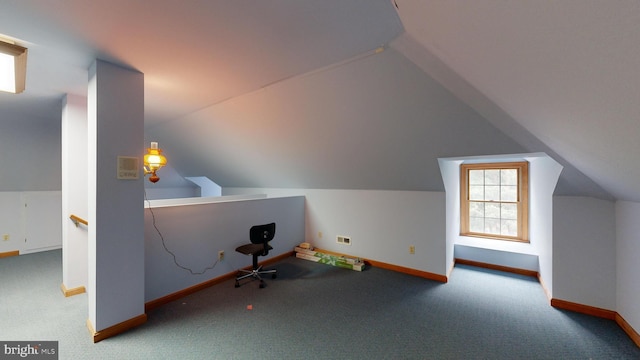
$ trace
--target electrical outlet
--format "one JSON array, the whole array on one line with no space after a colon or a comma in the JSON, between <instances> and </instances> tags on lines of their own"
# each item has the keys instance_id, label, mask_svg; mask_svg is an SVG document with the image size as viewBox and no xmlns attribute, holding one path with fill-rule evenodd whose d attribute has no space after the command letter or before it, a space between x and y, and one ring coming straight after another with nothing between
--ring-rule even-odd
<instances>
[{"instance_id":1,"label":"electrical outlet","mask_svg":"<svg viewBox=\"0 0 640 360\"><path fill-rule=\"evenodd\" d=\"M322 231L319 231L318 234L318 238L322 238L323 234Z\"/></svg>"},{"instance_id":2,"label":"electrical outlet","mask_svg":"<svg viewBox=\"0 0 640 360\"><path fill-rule=\"evenodd\" d=\"M351 238L346 236L345 236L340 235L336 237L336 239L337 243L345 245L351 245Z\"/></svg>"},{"instance_id":3,"label":"electrical outlet","mask_svg":"<svg viewBox=\"0 0 640 360\"><path fill-rule=\"evenodd\" d=\"M8 241L10 239L10 235L8 234L4 234L3 236L3 240L6 241Z\"/></svg>"},{"instance_id":4,"label":"electrical outlet","mask_svg":"<svg viewBox=\"0 0 640 360\"><path fill-rule=\"evenodd\" d=\"M410 245L409 248L409 253L411 254L415 254L415 247L414 245Z\"/></svg>"},{"instance_id":5,"label":"electrical outlet","mask_svg":"<svg viewBox=\"0 0 640 360\"><path fill-rule=\"evenodd\" d=\"M221 249L218 253L218 259L219 261L223 261L224 259L224 251L222 250Z\"/></svg>"}]
</instances>

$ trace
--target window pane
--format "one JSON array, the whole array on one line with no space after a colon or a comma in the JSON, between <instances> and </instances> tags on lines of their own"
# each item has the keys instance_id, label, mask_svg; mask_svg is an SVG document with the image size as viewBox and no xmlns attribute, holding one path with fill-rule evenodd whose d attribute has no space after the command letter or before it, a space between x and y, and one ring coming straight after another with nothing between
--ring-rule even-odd
<instances>
[{"instance_id":1,"label":"window pane","mask_svg":"<svg viewBox=\"0 0 640 360\"><path fill-rule=\"evenodd\" d=\"M518 192L518 186L504 185L500 187L501 195L501 201L515 202L519 199L517 198Z\"/></svg>"},{"instance_id":2,"label":"window pane","mask_svg":"<svg viewBox=\"0 0 640 360\"><path fill-rule=\"evenodd\" d=\"M518 235L517 230L517 220L502 220L501 223L501 234L507 236L512 236L516 237Z\"/></svg>"},{"instance_id":3,"label":"window pane","mask_svg":"<svg viewBox=\"0 0 640 360\"><path fill-rule=\"evenodd\" d=\"M485 170L485 185L500 185L500 170Z\"/></svg>"},{"instance_id":4,"label":"window pane","mask_svg":"<svg viewBox=\"0 0 640 360\"><path fill-rule=\"evenodd\" d=\"M485 187L480 185L481 186L475 185L470 185L469 188L469 200L476 201L480 201L484 200L484 191Z\"/></svg>"},{"instance_id":5,"label":"window pane","mask_svg":"<svg viewBox=\"0 0 640 360\"><path fill-rule=\"evenodd\" d=\"M484 187L485 191L485 199L483 200L490 201L500 201L500 186L486 186Z\"/></svg>"},{"instance_id":6,"label":"window pane","mask_svg":"<svg viewBox=\"0 0 640 360\"><path fill-rule=\"evenodd\" d=\"M469 170L469 180L468 180L470 185L484 185L484 170Z\"/></svg>"},{"instance_id":7,"label":"window pane","mask_svg":"<svg viewBox=\"0 0 640 360\"><path fill-rule=\"evenodd\" d=\"M513 220L517 220L517 204L502 203L501 206L501 217L502 219Z\"/></svg>"},{"instance_id":8,"label":"window pane","mask_svg":"<svg viewBox=\"0 0 640 360\"><path fill-rule=\"evenodd\" d=\"M472 217L483 217L485 216L485 212L484 208L485 204L481 202L470 202L469 205L469 216Z\"/></svg>"},{"instance_id":9,"label":"window pane","mask_svg":"<svg viewBox=\"0 0 640 360\"><path fill-rule=\"evenodd\" d=\"M497 235L501 234L501 223L500 219L493 219L485 218L485 225L484 232L490 234L497 234Z\"/></svg>"},{"instance_id":10,"label":"window pane","mask_svg":"<svg viewBox=\"0 0 640 360\"><path fill-rule=\"evenodd\" d=\"M484 231L484 218L482 217L470 217L469 222L469 231L479 233L483 233Z\"/></svg>"},{"instance_id":11,"label":"window pane","mask_svg":"<svg viewBox=\"0 0 640 360\"><path fill-rule=\"evenodd\" d=\"M502 169L501 172L501 185L517 185L518 177L518 170L516 169Z\"/></svg>"},{"instance_id":12,"label":"window pane","mask_svg":"<svg viewBox=\"0 0 640 360\"><path fill-rule=\"evenodd\" d=\"M528 191L521 192L527 190L528 174L528 168L526 162L511 162L507 163L465 164L460 166L461 174L466 175L466 179L461 179L461 195L464 194L462 206L466 208L464 216L461 216L461 221L467 220L466 224L461 222L461 235L467 234L471 236L483 236L503 240L528 241L528 231L527 224L521 221L527 221L527 214L522 206L528 207ZM525 229L527 233L520 233Z\"/></svg>"},{"instance_id":13,"label":"window pane","mask_svg":"<svg viewBox=\"0 0 640 360\"><path fill-rule=\"evenodd\" d=\"M486 203L485 206L485 217L487 218L500 219L500 204L498 203Z\"/></svg>"}]
</instances>

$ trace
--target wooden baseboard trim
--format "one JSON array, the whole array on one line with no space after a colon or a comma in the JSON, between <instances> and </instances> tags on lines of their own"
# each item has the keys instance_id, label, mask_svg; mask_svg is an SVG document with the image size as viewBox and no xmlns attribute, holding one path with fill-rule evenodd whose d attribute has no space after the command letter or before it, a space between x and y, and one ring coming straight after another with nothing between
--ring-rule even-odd
<instances>
[{"instance_id":1,"label":"wooden baseboard trim","mask_svg":"<svg viewBox=\"0 0 640 360\"><path fill-rule=\"evenodd\" d=\"M161 306L184 297L228 280L236 278L237 270L198 284L192 286L145 303L145 312L148 312ZM267 266L288 257L294 256L295 252L291 251L260 262L259 265L263 266ZM247 270L251 269L251 266L248 266L243 269Z\"/></svg>"},{"instance_id":2,"label":"wooden baseboard trim","mask_svg":"<svg viewBox=\"0 0 640 360\"><path fill-rule=\"evenodd\" d=\"M640 335L620 314L615 311L594 307L553 298L551 298L551 306L561 309L581 313L592 316L613 320L617 323L635 344L640 348Z\"/></svg>"},{"instance_id":3,"label":"wooden baseboard trim","mask_svg":"<svg viewBox=\"0 0 640 360\"><path fill-rule=\"evenodd\" d=\"M396 265L386 263L372 260L365 260L365 264L370 264L371 266L402 273L423 278L430 280L437 281L443 283L448 283L448 276L444 275L432 273L410 268Z\"/></svg>"},{"instance_id":4,"label":"wooden baseboard trim","mask_svg":"<svg viewBox=\"0 0 640 360\"><path fill-rule=\"evenodd\" d=\"M447 277L450 277L455 267L455 258L453 262L452 262L450 267L447 273Z\"/></svg>"},{"instance_id":5,"label":"wooden baseboard trim","mask_svg":"<svg viewBox=\"0 0 640 360\"><path fill-rule=\"evenodd\" d=\"M89 331L93 338L93 342L96 343L124 332L133 328L139 326L143 324L147 321L147 314L142 314L138 316L117 324L107 328L99 331L95 331L90 319L87 320L87 327Z\"/></svg>"},{"instance_id":6,"label":"wooden baseboard trim","mask_svg":"<svg viewBox=\"0 0 640 360\"><path fill-rule=\"evenodd\" d=\"M444 283L448 283L448 277L444 275L427 272L406 267L401 266L368 259L362 259L365 263L367 265L384 269L398 272L427 279L436 281ZM341 256L354 257L353 255L350 255L322 249L317 248L314 250L321 252L337 256Z\"/></svg>"},{"instance_id":7,"label":"wooden baseboard trim","mask_svg":"<svg viewBox=\"0 0 640 360\"><path fill-rule=\"evenodd\" d=\"M556 308L585 314L598 317L612 320L616 320L616 312L614 311L576 303L554 298L551 298L551 306Z\"/></svg>"},{"instance_id":8,"label":"wooden baseboard trim","mask_svg":"<svg viewBox=\"0 0 640 360\"><path fill-rule=\"evenodd\" d=\"M537 278L548 300L551 301L552 297L543 279L539 273L538 274Z\"/></svg>"},{"instance_id":9,"label":"wooden baseboard trim","mask_svg":"<svg viewBox=\"0 0 640 360\"><path fill-rule=\"evenodd\" d=\"M223 275L178 291L159 298L145 303L145 312L149 312L168 303L169 303L189 295L197 292L235 277L236 272L232 272Z\"/></svg>"},{"instance_id":10,"label":"wooden baseboard trim","mask_svg":"<svg viewBox=\"0 0 640 360\"><path fill-rule=\"evenodd\" d=\"M521 275L534 277L538 278L538 272L536 271L529 270L498 265L481 262L471 260L461 259L456 258L454 261L457 264L466 265L484 268L501 271L518 274Z\"/></svg>"},{"instance_id":11,"label":"wooden baseboard trim","mask_svg":"<svg viewBox=\"0 0 640 360\"><path fill-rule=\"evenodd\" d=\"M295 256L295 252L294 251L290 251L273 257L263 261L259 263L259 265L266 266L280 261L286 258L290 257ZM244 268L247 269L251 269L251 265Z\"/></svg>"},{"instance_id":12,"label":"wooden baseboard trim","mask_svg":"<svg viewBox=\"0 0 640 360\"><path fill-rule=\"evenodd\" d=\"M61 285L61 290L65 297L70 297L76 295L81 294L86 292L86 288L84 286L74 287L76 288L67 289L64 283L62 284Z\"/></svg>"},{"instance_id":13,"label":"wooden baseboard trim","mask_svg":"<svg viewBox=\"0 0 640 360\"><path fill-rule=\"evenodd\" d=\"M95 333L96 333L90 319L87 319L87 320L86 324L89 332L93 337Z\"/></svg>"},{"instance_id":14,"label":"wooden baseboard trim","mask_svg":"<svg viewBox=\"0 0 640 360\"><path fill-rule=\"evenodd\" d=\"M552 298L539 273L527 270L519 269L484 263L461 259L455 259L455 263L468 265L515 273L523 275L532 276L537 278L547 297L550 301L551 306L556 308L580 313L592 316L613 320L619 325L638 347L640 347L640 336L630 324L615 311L595 307L571 302L564 300Z\"/></svg>"},{"instance_id":15,"label":"wooden baseboard trim","mask_svg":"<svg viewBox=\"0 0 640 360\"><path fill-rule=\"evenodd\" d=\"M552 298L539 273L528 270L507 267L461 259L454 259L455 264L462 264L509 272L524 275L536 277L541 285L547 297L550 301L551 306L556 308L575 312L597 317L613 320L618 324L638 347L640 347L640 336L630 324L615 311L595 307L571 302L564 300Z\"/></svg>"},{"instance_id":16,"label":"wooden baseboard trim","mask_svg":"<svg viewBox=\"0 0 640 360\"><path fill-rule=\"evenodd\" d=\"M10 257L14 256L18 256L20 255L18 250L14 251L4 252L0 253L0 258Z\"/></svg>"},{"instance_id":17,"label":"wooden baseboard trim","mask_svg":"<svg viewBox=\"0 0 640 360\"><path fill-rule=\"evenodd\" d=\"M625 332L632 340L639 348L640 346L640 333L639 335L632 326L620 315L616 312L615 316L615 320L616 322Z\"/></svg>"}]
</instances>

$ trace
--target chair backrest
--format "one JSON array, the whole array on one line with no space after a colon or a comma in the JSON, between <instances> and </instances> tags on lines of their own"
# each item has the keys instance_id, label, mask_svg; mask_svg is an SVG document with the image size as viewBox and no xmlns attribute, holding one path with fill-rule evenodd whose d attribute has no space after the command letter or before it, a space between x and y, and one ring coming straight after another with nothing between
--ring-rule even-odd
<instances>
[{"instance_id":1,"label":"chair backrest","mask_svg":"<svg viewBox=\"0 0 640 360\"><path fill-rule=\"evenodd\" d=\"M276 226L275 222L268 224L251 226L250 231L250 241L254 244L264 244L266 249L267 243L273 239L275 234Z\"/></svg>"}]
</instances>

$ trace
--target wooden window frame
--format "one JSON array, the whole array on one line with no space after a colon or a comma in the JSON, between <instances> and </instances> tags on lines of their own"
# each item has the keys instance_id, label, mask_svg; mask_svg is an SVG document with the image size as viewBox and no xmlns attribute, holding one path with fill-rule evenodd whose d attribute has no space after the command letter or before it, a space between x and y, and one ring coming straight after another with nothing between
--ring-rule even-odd
<instances>
[{"instance_id":1,"label":"wooden window frame","mask_svg":"<svg viewBox=\"0 0 640 360\"><path fill-rule=\"evenodd\" d=\"M460 211L460 235L473 237L520 242L529 242L529 219L528 215L529 211L529 164L526 160L521 162L487 163L482 163L460 164L460 198L461 202ZM469 170L495 170L498 169L518 169L518 198L516 202L517 206L518 220L518 235L514 237L510 236L485 233L473 232L469 230L469 223L470 219L469 214Z\"/></svg>"}]
</instances>

